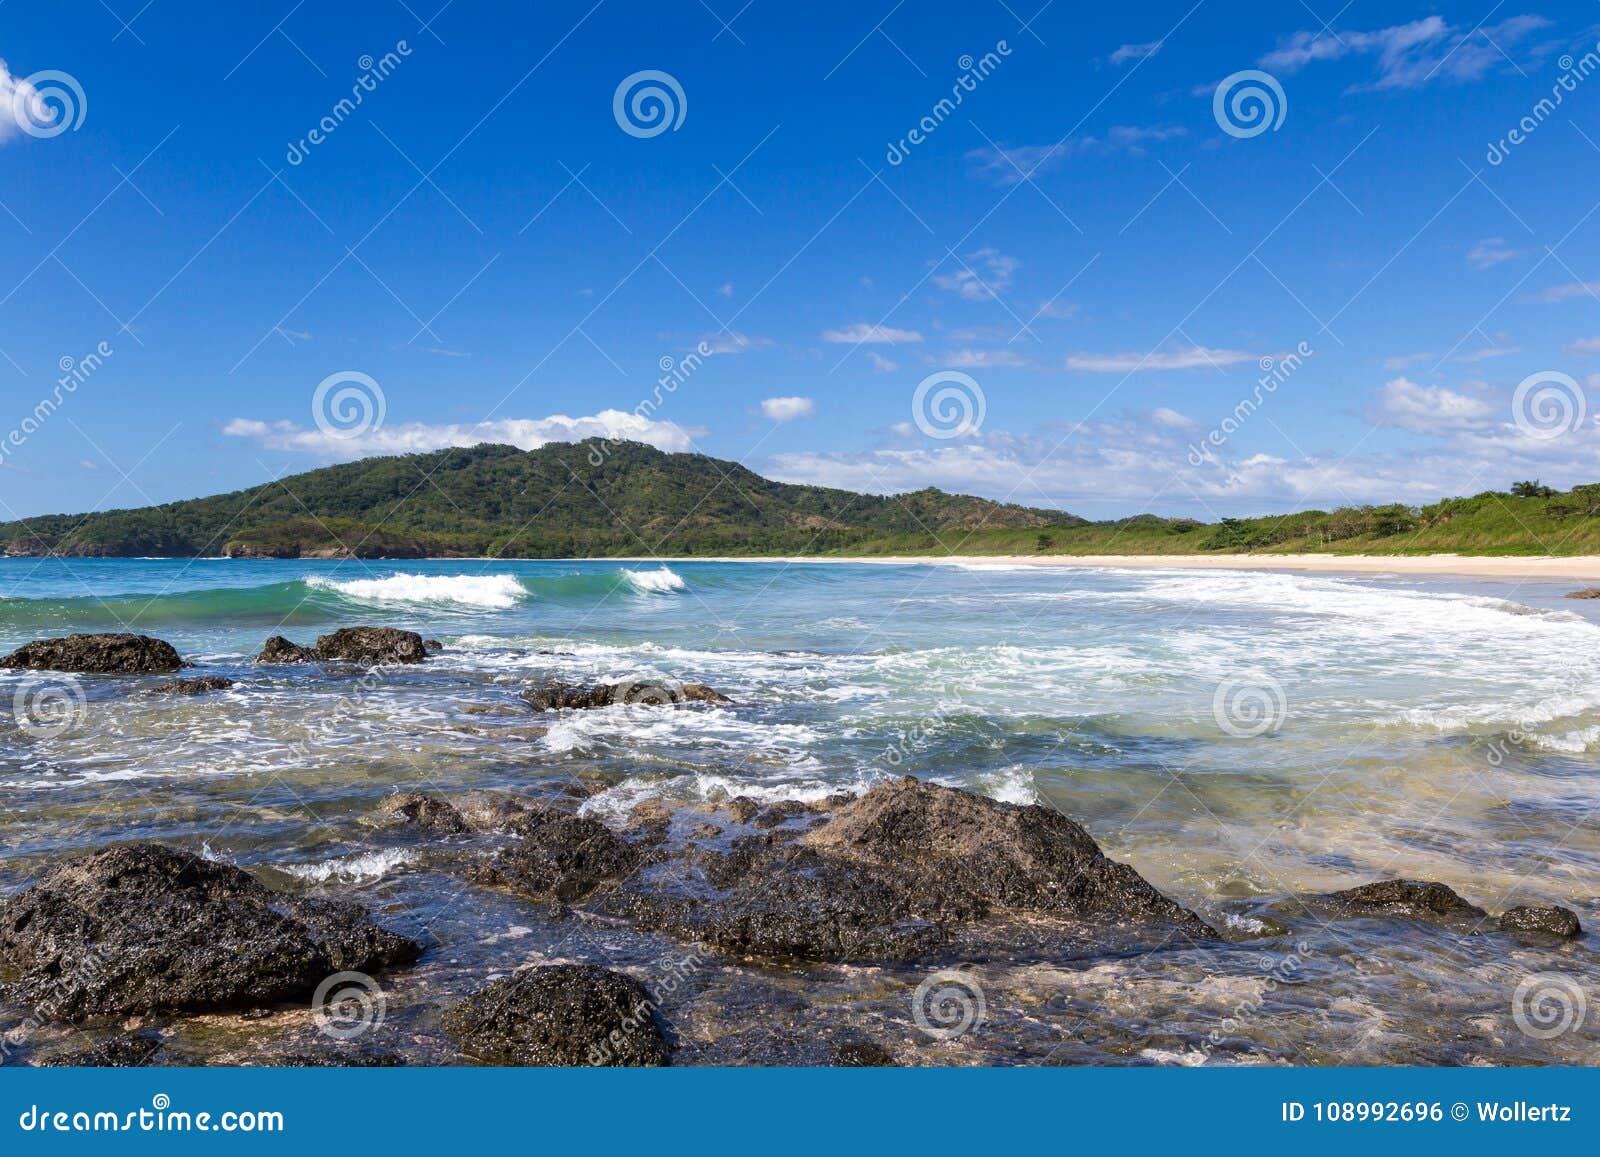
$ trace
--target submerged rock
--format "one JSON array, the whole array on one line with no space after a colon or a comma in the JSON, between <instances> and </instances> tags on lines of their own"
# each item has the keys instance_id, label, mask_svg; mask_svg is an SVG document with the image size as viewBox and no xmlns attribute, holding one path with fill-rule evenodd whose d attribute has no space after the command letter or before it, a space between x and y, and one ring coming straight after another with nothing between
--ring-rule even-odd
<instances>
[{"instance_id":1,"label":"submerged rock","mask_svg":"<svg viewBox=\"0 0 1600 1157\"><path fill-rule=\"evenodd\" d=\"M130 633L105 633L101 634L79 634L30 642L0 660L0 667L18 669L47 670L80 673L163 673L178 670L185 665L176 650L168 643L151 637Z\"/></svg>"},{"instance_id":2,"label":"submerged rock","mask_svg":"<svg viewBox=\"0 0 1600 1157\"><path fill-rule=\"evenodd\" d=\"M280 664L325 661L342 661L371 666L424 662L429 650L418 633L390 628L354 627L341 629L318 638L316 647L307 647L294 643L281 635L267 639L255 662Z\"/></svg>"},{"instance_id":3,"label":"submerged rock","mask_svg":"<svg viewBox=\"0 0 1600 1157\"><path fill-rule=\"evenodd\" d=\"M1503 931L1517 934L1572 939L1582 936L1583 930L1577 914L1565 907L1553 906L1521 906L1510 909L1499 917L1499 928Z\"/></svg>"},{"instance_id":4,"label":"submerged rock","mask_svg":"<svg viewBox=\"0 0 1600 1157\"><path fill-rule=\"evenodd\" d=\"M220 676L205 676L203 677L173 679L150 688L150 694L176 695L193 696L220 690L232 689L235 685L233 680Z\"/></svg>"},{"instance_id":5,"label":"submerged rock","mask_svg":"<svg viewBox=\"0 0 1600 1157\"><path fill-rule=\"evenodd\" d=\"M1467 901L1446 885L1431 881L1385 880L1329 894L1319 898L1349 916L1390 915L1439 922L1483 921L1488 919L1488 913Z\"/></svg>"},{"instance_id":6,"label":"submerged rock","mask_svg":"<svg viewBox=\"0 0 1600 1157\"><path fill-rule=\"evenodd\" d=\"M592 965L562 964L525 969L488 985L445 1014L443 1024L467 1054L490 1063L529 1066L659 1066L670 1064L670 1048L656 1018L656 1007L645 987L628 976Z\"/></svg>"},{"instance_id":7,"label":"submerged rock","mask_svg":"<svg viewBox=\"0 0 1600 1157\"><path fill-rule=\"evenodd\" d=\"M620 683L583 686L557 681L550 681L522 692L521 698L535 711L596 708L617 705L668 705L690 702L725 704L733 701L704 684L694 683L679 684L654 680L633 680Z\"/></svg>"},{"instance_id":8,"label":"submerged rock","mask_svg":"<svg viewBox=\"0 0 1600 1157\"><path fill-rule=\"evenodd\" d=\"M408 792L395 795L384 801L378 810L379 818L390 823L412 827L431 833L445 835L469 833L473 828L461 813L450 803L436 797L421 793Z\"/></svg>"},{"instance_id":9,"label":"submerged rock","mask_svg":"<svg viewBox=\"0 0 1600 1157\"><path fill-rule=\"evenodd\" d=\"M147 1033L120 1033L87 1047L52 1053L33 1062L37 1067L139 1067L150 1065L162 1046L161 1038Z\"/></svg>"},{"instance_id":10,"label":"submerged rock","mask_svg":"<svg viewBox=\"0 0 1600 1157\"><path fill-rule=\"evenodd\" d=\"M0 903L0 963L21 974L13 994L48 1019L74 1021L98 1014L143 1014L164 1011L201 1012L251 1008L308 997L325 977L340 971L372 972L418 958L422 945L375 925L361 906L274 893L241 869L158 844L141 843L116 846L75 858L46 873L37 883Z\"/></svg>"}]
</instances>

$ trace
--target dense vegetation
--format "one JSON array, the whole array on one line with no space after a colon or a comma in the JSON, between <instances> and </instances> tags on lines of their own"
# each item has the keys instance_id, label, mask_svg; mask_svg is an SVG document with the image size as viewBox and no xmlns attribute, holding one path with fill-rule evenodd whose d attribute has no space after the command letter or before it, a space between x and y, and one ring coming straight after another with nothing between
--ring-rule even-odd
<instances>
[{"instance_id":1,"label":"dense vegetation","mask_svg":"<svg viewBox=\"0 0 1600 1157\"><path fill-rule=\"evenodd\" d=\"M300 556L419 557L431 556L570 557L615 555L940 554L1184 554L1262 552L1541 554L1600 554L1600 483L1559 491L1535 481L1415 508L1395 503L1215 522L1145 515L1095 524L1058 511L1034 509L929 489L888 497L769 481L732 462L691 454L667 454L638 443L551 444L531 452L495 445L374 459L319 469L243 491L142 509L44 517L0 524L0 551L10 554L296 557Z\"/></svg>"},{"instance_id":2,"label":"dense vegetation","mask_svg":"<svg viewBox=\"0 0 1600 1157\"><path fill-rule=\"evenodd\" d=\"M0 550L13 554L194 556L198 555L411 557L449 555L524 557L667 554L762 554L861 550L885 535L929 532L952 547L969 531L987 527L1038 528L1076 518L927 489L892 498L769 481L737 464L694 454L668 454L637 443L590 442L549 445L527 453L502 444L367 460L319 469L244 491L146 508L73 516L50 516L0 524Z\"/></svg>"}]
</instances>

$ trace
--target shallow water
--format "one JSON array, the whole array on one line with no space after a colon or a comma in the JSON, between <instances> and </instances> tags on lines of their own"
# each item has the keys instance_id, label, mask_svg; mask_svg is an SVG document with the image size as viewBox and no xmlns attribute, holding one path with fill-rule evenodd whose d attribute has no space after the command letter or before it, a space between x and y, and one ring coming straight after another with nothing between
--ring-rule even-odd
<instances>
[{"instance_id":1,"label":"shallow water","mask_svg":"<svg viewBox=\"0 0 1600 1157\"><path fill-rule=\"evenodd\" d=\"M772 1035L814 1036L819 1018L865 1027L906 1062L1594 1063L1600 1038L1596 937L1560 947L1524 947L1394 921L1330 922L1284 905L1290 897L1396 876L1441 880L1493 913L1523 903L1562 903L1600 926L1600 609L1549 583L1033 567L570 562L365 562L8 559L0 563L0 648L71 630L137 629L170 640L199 670L237 679L234 691L189 699L143 695L154 679L0 675L0 702L23 709L0 723L0 887L15 888L60 854L121 839L160 838L241 863L275 885L361 899L398 928L428 932L437 943L417 969L390 979L392 1015L382 1030L412 1059L452 1059L436 1027L437 1005L528 959L599 958L645 970L682 947L613 930L542 924L530 904L463 884L451 861L467 851L380 834L360 819L392 789L529 791L541 781L582 774L610 785L584 806L617 822L641 799L812 798L907 772L1017 802L1046 802L1083 823L1108 852L1217 925L1273 910L1294 935L1226 949L1063 964L974 962L987 998L984 1025L954 1041L930 1041L909 1015L914 970L817 968L759 973L708 962L663 1006L689 1044L686 1059L735 1060L709 1042L756 1032L746 1055L762 1057ZM250 665L265 636L281 632L300 642L356 622L407 627L446 644L428 663L367 676L348 670ZM614 681L644 674L707 683L736 700L728 709L626 707L535 716L516 693L540 679ZM1519 981L1542 972L1568 976L1593 1007L1567 1031L1547 1039L1520 1031L1512 1012ZM193 1023L173 1030L200 1056L221 1057L262 1029Z\"/></svg>"}]
</instances>

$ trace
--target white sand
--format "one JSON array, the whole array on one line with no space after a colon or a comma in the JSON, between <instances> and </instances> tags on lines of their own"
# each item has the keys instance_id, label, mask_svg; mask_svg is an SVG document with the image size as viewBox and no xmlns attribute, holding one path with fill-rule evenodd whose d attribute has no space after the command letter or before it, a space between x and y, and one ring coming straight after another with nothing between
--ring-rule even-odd
<instances>
[{"instance_id":1,"label":"white sand","mask_svg":"<svg viewBox=\"0 0 1600 1157\"><path fill-rule=\"evenodd\" d=\"M1029 556L964 555L960 556L783 557L692 557L614 558L594 561L640 561L661 563L726 562L773 562L798 564L855 563L890 565L966 565L983 564L1073 567L1165 568L1223 570L1288 570L1333 573L1383 573L1407 575L1441 575L1600 582L1600 556L1550 557L1546 556L1494 557L1437 554L1421 556L1387 556L1312 554L1249 554L1245 555Z\"/></svg>"}]
</instances>

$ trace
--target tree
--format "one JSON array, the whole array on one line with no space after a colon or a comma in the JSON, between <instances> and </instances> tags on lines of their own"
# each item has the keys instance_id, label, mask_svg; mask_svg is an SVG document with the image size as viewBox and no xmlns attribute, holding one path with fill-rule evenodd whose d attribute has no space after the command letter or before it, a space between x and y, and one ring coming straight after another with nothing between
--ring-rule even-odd
<instances>
[{"instance_id":1,"label":"tree","mask_svg":"<svg viewBox=\"0 0 1600 1157\"><path fill-rule=\"evenodd\" d=\"M1558 492L1553 488L1543 485L1537 480L1514 482L1511 487L1511 493L1514 497L1525 498L1547 498L1552 497Z\"/></svg>"}]
</instances>

